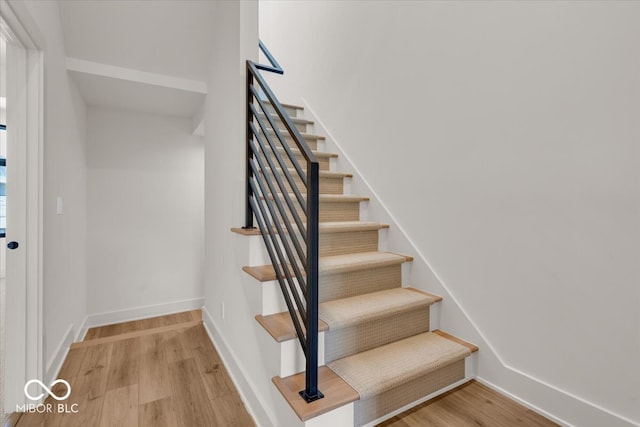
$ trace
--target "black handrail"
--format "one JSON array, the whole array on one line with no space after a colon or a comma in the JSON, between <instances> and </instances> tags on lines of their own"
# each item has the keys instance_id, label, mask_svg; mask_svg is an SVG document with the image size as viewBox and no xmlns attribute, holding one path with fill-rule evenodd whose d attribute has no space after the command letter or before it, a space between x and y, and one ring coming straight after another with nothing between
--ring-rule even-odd
<instances>
[{"instance_id":1,"label":"black handrail","mask_svg":"<svg viewBox=\"0 0 640 427\"><path fill-rule=\"evenodd\" d=\"M318 303L319 165L318 160L269 86L259 70L283 74L283 69L260 40L259 47L271 65L258 64L247 60L246 191L245 228L254 228L254 217L260 231L301 346L306 358L306 384L300 395L309 403L325 396L318 390ZM270 104L275 114L268 109L266 101ZM291 146L287 141L287 136L294 141ZM283 124L284 129L280 129L277 119ZM302 163L298 159L299 155L303 158Z\"/></svg>"},{"instance_id":2,"label":"black handrail","mask_svg":"<svg viewBox=\"0 0 640 427\"><path fill-rule=\"evenodd\" d=\"M259 46L260 50L264 53L266 57L271 64L271 67L263 64L255 64L258 69L267 71L279 74L284 74L284 70L282 68L261 40L259 40Z\"/></svg>"}]
</instances>

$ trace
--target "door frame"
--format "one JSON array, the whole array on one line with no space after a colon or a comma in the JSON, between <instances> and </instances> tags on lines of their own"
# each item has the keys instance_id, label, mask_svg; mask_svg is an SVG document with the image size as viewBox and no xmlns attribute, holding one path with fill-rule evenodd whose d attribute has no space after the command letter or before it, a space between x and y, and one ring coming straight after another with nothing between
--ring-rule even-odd
<instances>
[{"instance_id":1,"label":"door frame","mask_svg":"<svg viewBox=\"0 0 640 427\"><path fill-rule=\"evenodd\" d=\"M25 326L25 359L10 365L5 364L5 385L10 384L24 383L33 378L42 379L45 374L43 332L43 167L44 121L44 39L24 4L14 0L0 0L0 11L5 22L10 28L25 50L24 60L26 101L17 113L25 126L21 138L26 147L26 232L24 247L26 253ZM5 390L5 411L12 412L16 405L24 405L25 399L21 386L20 390ZM9 374L14 378L9 381Z\"/></svg>"}]
</instances>

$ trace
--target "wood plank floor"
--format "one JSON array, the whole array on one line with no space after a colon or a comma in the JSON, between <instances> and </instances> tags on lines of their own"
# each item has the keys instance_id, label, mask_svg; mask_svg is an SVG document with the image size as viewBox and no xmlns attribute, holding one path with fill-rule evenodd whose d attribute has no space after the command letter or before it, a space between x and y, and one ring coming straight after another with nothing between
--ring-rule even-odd
<instances>
[{"instance_id":1,"label":"wood plank floor","mask_svg":"<svg viewBox=\"0 0 640 427\"><path fill-rule=\"evenodd\" d=\"M68 408L77 403L77 413L52 412L43 414L25 413L18 419L16 427L163 427L234 426L243 427L255 426L255 422L247 412L217 352L211 342L201 322L200 310L90 329L82 345L71 348L58 377L65 379L71 384L72 394L65 402ZM65 385L57 384L58 394L65 394ZM57 408L58 402L49 397L46 402Z\"/></svg>"},{"instance_id":2,"label":"wood plank floor","mask_svg":"<svg viewBox=\"0 0 640 427\"><path fill-rule=\"evenodd\" d=\"M65 402L68 408L77 403L77 413L21 414L13 414L7 425L11 427L170 427L228 426L247 427L255 426L255 422L247 412L217 352L213 346L202 324L200 310L90 329L82 345L72 346L58 376L70 382L72 394ZM510 427L549 427L558 425L475 381L470 382L382 423L378 427L469 427L473 426ZM60 396L67 390L59 383L53 390ZM46 402L55 406L58 402L49 397Z\"/></svg>"},{"instance_id":3,"label":"wood plank floor","mask_svg":"<svg viewBox=\"0 0 640 427\"><path fill-rule=\"evenodd\" d=\"M479 426L496 427L514 427L518 426L535 427L549 427L558 425L501 394L473 380L469 382L382 423L377 427L475 427Z\"/></svg>"}]
</instances>

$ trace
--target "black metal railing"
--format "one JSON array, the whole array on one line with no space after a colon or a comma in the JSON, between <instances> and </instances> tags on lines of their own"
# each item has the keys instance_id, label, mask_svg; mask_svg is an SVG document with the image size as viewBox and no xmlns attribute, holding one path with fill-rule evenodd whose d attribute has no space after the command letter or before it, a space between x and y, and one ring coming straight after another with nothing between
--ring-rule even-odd
<instances>
[{"instance_id":1,"label":"black metal railing","mask_svg":"<svg viewBox=\"0 0 640 427\"><path fill-rule=\"evenodd\" d=\"M259 70L283 74L283 70L261 41L259 46L271 65L261 65L247 60L247 88L246 187L245 228L254 228L254 217L260 230L301 346L306 358L306 385L300 394L308 403L323 397L318 388L318 260L319 196L319 162L293 122L270 88Z\"/></svg>"}]
</instances>

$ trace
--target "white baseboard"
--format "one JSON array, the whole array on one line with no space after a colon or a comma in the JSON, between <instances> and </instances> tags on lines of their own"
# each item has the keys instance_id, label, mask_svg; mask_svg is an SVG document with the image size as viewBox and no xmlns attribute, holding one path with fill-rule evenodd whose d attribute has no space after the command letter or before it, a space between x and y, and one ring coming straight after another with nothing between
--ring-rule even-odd
<instances>
[{"instance_id":1,"label":"white baseboard","mask_svg":"<svg viewBox=\"0 0 640 427\"><path fill-rule=\"evenodd\" d=\"M481 377L477 378L480 382L503 393L527 407L564 426L595 427L640 427L640 422L628 418L553 385L509 365L503 358L464 308L451 289L436 273L425 256L418 248L407 232L398 222L391 212L359 170L353 160L345 152L340 144L332 135L306 99L302 98L301 102L305 109L305 118L315 120L315 133L324 134L327 138L325 142L327 150L338 153L340 159L348 165L348 170L341 168L343 172L351 172L356 180L360 181L371 200L379 205L386 219L367 217L368 220L376 220L387 223L400 232L404 241L416 256L413 263L422 263L448 295L442 295L456 306L478 338L472 339L462 336L479 345L481 351L497 361L500 369L492 374L497 385ZM371 208L366 212L371 216ZM525 394L530 398L523 398Z\"/></svg>"},{"instance_id":2,"label":"white baseboard","mask_svg":"<svg viewBox=\"0 0 640 427\"><path fill-rule=\"evenodd\" d=\"M572 423L541 407L504 388L493 383L482 377L476 377L477 381L491 388L515 401L564 427L598 427L602 426L613 427L640 427L640 423L613 412L594 403L549 384L505 364L503 368L518 377L516 381L528 388L535 390L536 395L544 394L549 396L556 406L563 408L569 412L580 417L581 421Z\"/></svg>"},{"instance_id":3,"label":"white baseboard","mask_svg":"<svg viewBox=\"0 0 640 427\"><path fill-rule=\"evenodd\" d=\"M86 334L89 328L124 322L165 315L202 308L204 304L204 297L146 306L138 307L122 310L93 314L86 317L75 341L81 341Z\"/></svg>"},{"instance_id":4,"label":"white baseboard","mask_svg":"<svg viewBox=\"0 0 640 427\"><path fill-rule=\"evenodd\" d=\"M47 384L51 384L56 379L69 350L70 346L74 341L74 336L73 332L74 328L74 324L70 324L62 339L56 348L51 358L47 363L44 381Z\"/></svg>"},{"instance_id":5,"label":"white baseboard","mask_svg":"<svg viewBox=\"0 0 640 427\"><path fill-rule=\"evenodd\" d=\"M258 397L258 393L247 379L248 377L241 367L236 362L238 359L228 345L220 333L213 320L209 312L203 307L202 311L203 322L206 330L209 336L220 356L226 369L230 376L245 406L255 421L258 427L275 427Z\"/></svg>"}]
</instances>

